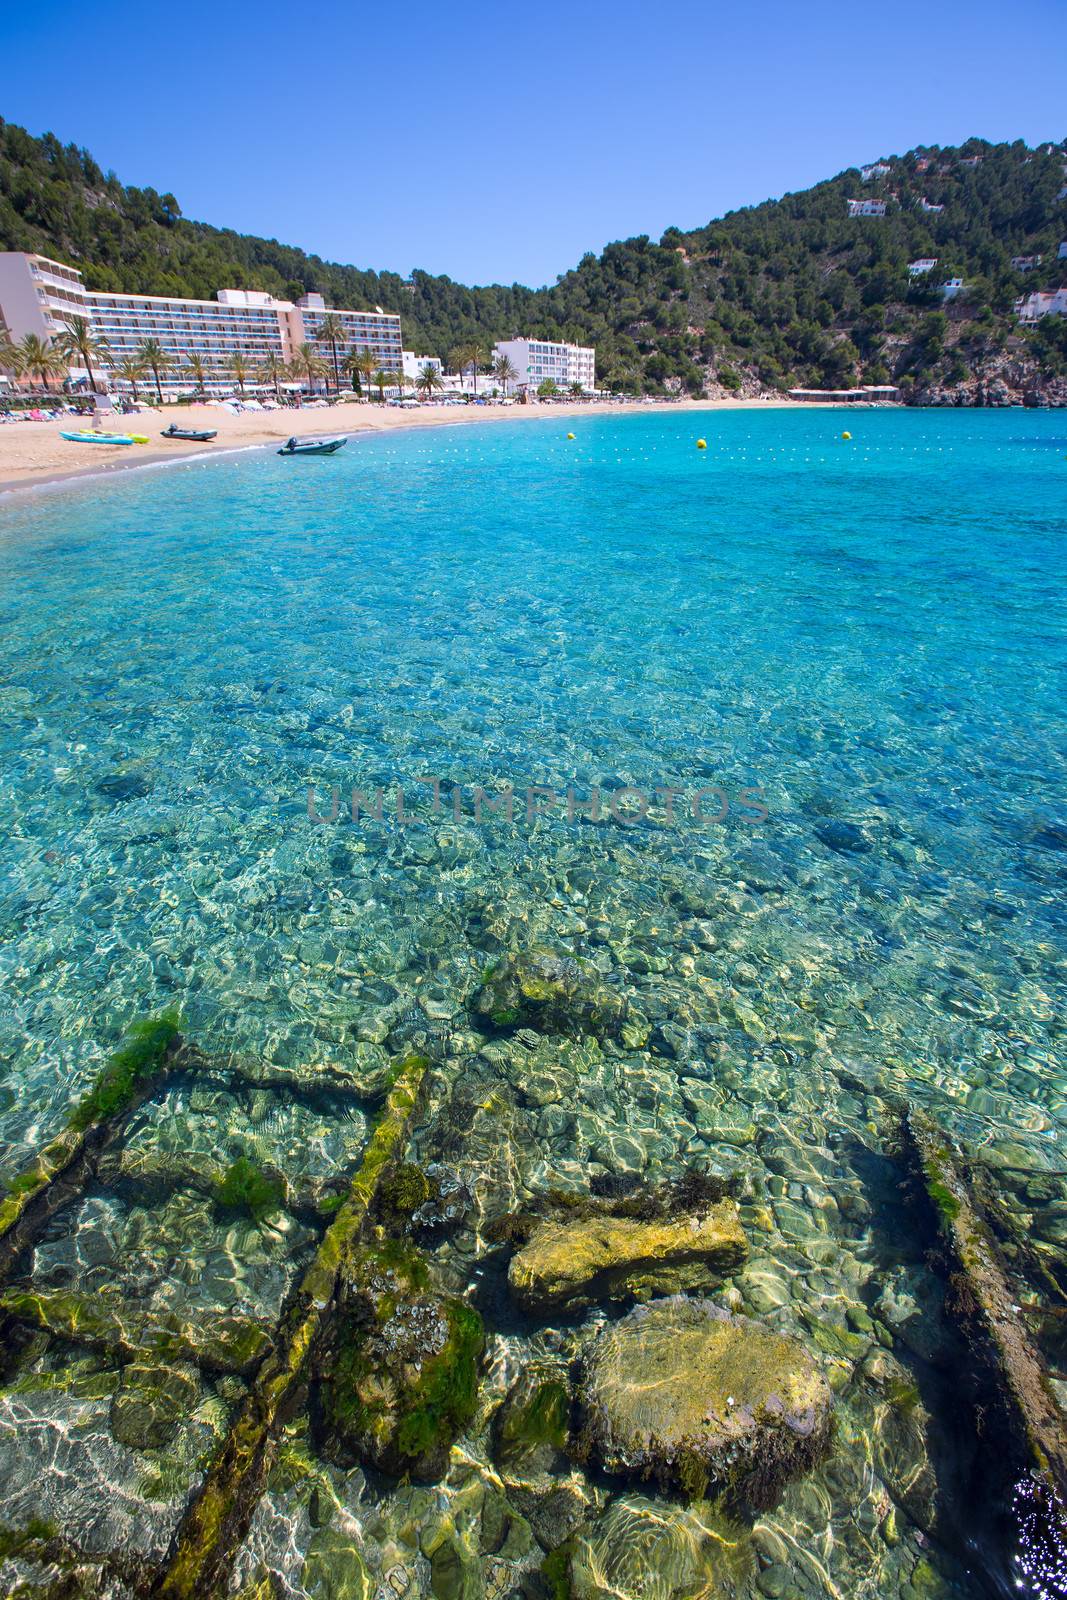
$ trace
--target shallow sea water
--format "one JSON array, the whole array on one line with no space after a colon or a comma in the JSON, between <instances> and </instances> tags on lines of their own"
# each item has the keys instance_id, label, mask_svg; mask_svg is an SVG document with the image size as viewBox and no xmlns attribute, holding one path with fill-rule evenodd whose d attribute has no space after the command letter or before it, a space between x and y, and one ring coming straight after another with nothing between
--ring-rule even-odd
<instances>
[{"instance_id":1,"label":"shallow sea water","mask_svg":"<svg viewBox=\"0 0 1067 1600\"><path fill-rule=\"evenodd\" d=\"M692 1161L741 1176L750 1261L723 1289L727 1303L799 1336L824 1365L837 1395L838 1439L828 1465L794 1485L728 1561L697 1508L573 1474L603 1592L675 1600L684 1595L977 1596L991 1592L977 1556L930 1511L959 1463L935 1284L908 1232L885 1153L895 1096L923 1103L989 1170L1050 1259L1067 1243L1064 1167L1067 811L1063 607L1067 436L1056 413L813 411L538 421L353 440L337 458L291 462L260 452L0 502L0 1171L11 1177L52 1132L135 1016L179 1004L188 1034L209 1057L301 1072L427 1044L437 1065L415 1148L457 1170L474 1193L477 1222L550 1187L584 1190L595 1173L671 1174ZM246 1154L307 1190L351 1168L366 1140L366 1115L340 1098L221 1083L174 1089L135 1119L130 1168L55 1220L32 1265L36 1281L190 1315L232 1312L271 1321L315 1237L304 1212L261 1227L222 1225L189 1169ZM288 1594L335 1600L345 1539L358 1548L377 1594L419 1596L448 1586L410 1534L451 1518L464 1553L464 1595L520 1593L541 1552L487 1549L477 1530L491 1469L486 1421L531 1356L569 1355L597 1321L538 1329L507 1315L495 1256L476 1225L437 1252L442 1280L480 1295L491 1339L479 1417L442 1486L390 1486L324 1465L296 1426L237 1566L242 1580L266 1566ZM160 1554L239 1390L196 1376L196 1403L171 1450L129 1449L107 1427L116 1374L102 1358L55 1347L36 1349L0 1398L0 1521L17 1525L43 1507L86 1547ZM537 945L580 954L625 987L635 1025L621 1045L487 1036L467 1010L484 968L501 953ZM515 817L475 811L475 791L512 783ZM347 815L351 788L383 792L382 818Z\"/></svg>"}]
</instances>

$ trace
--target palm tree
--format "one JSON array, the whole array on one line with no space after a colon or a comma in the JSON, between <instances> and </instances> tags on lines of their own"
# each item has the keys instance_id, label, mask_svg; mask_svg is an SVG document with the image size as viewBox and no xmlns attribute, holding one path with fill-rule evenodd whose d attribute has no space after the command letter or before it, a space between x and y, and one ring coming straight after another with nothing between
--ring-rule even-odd
<instances>
[{"instance_id":1,"label":"palm tree","mask_svg":"<svg viewBox=\"0 0 1067 1600\"><path fill-rule=\"evenodd\" d=\"M24 361L20 349L10 339L6 332L0 332L0 372L6 372L16 379L20 377L24 370Z\"/></svg>"},{"instance_id":2,"label":"palm tree","mask_svg":"<svg viewBox=\"0 0 1067 1600\"><path fill-rule=\"evenodd\" d=\"M143 380L147 369L145 363L135 356L125 357L113 370L115 376L130 385L134 401L139 400L137 384Z\"/></svg>"},{"instance_id":3,"label":"palm tree","mask_svg":"<svg viewBox=\"0 0 1067 1600\"><path fill-rule=\"evenodd\" d=\"M314 394L314 381L317 376L323 376L326 371L325 364L312 344L304 342L297 349L294 360L294 367L302 382L306 374L310 394Z\"/></svg>"},{"instance_id":4,"label":"palm tree","mask_svg":"<svg viewBox=\"0 0 1067 1600\"><path fill-rule=\"evenodd\" d=\"M507 396L509 383L513 382L518 376L517 368L506 354L500 354L494 363L492 370L492 374L502 385L505 397Z\"/></svg>"},{"instance_id":5,"label":"palm tree","mask_svg":"<svg viewBox=\"0 0 1067 1600\"><path fill-rule=\"evenodd\" d=\"M397 373L379 368L374 372L373 381L378 389L380 403L384 405L385 401L385 387L395 382Z\"/></svg>"},{"instance_id":6,"label":"palm tree","mask_svg":"<svg viewBox=\"0 0 1067 1600\"><path fill-rule=\"evenodd\" d=\"M161 374L169 370L174 364L171 358L156 339L150 338L142 342L137 353L139 359L151 369L156 383L158 402L162 404Z\"/></svg>"},{"instance_id":7,"label":"palm tree","mask_svg":"<svg viewBox=\"0 0 1067 1600\"><path fill-rule=\"evenodd\" d=\"M39 377L46 391L49 390L49 376L58 376L66 370L66 364L47 341L34 334L27 334L18 346L23 372L31 378Z\"/></svg>"},{"instance_id":8,"label":"palm tree","mask_svg":"<svg viewBox=\"0 0 1067 1600\"><path fill-rule=\"evenodd\" d=\"M573 398L581 398L584 392L582 385L579 381L575 380L569 385L569 392Z\"/></svg>"},{"instance_id":9,"label":"palm tree","mask_svg":"<svg viewBox=\"0 0 1067 1600\"><path fill-rule=\"evenodd\" d=\"M353 349L345 359L343 370L351 378L354 391L358 397L362 397L362 355Z\"/></svg>"},{"instance_id":10,"label":"palm tree","mask_svg":"<svg viewBox=\"0 0 1067 1600\"><path fill-rule=\"evenodd\" d=\"M415 382L415 387L425 399L432 398L434 392L443 389L444 385L439 369L434 363L428 361L420 369Z\"/></svg>"},{"instance_id":11,"label":"palm tree","mask_svg":"<svg viewBox=\"0 0 1067 1600\"><path fill-rule=\"evenodd\" d=\"M82 363L86 369L91 393L96 394L96 385L92 364L95 359L99 365L110 361L110 352L106 342L94 332L88 319L80 316L73 316L65 320L65 329L56 342L55 349L71 364Z\"/></svg>"},{"instance_id":12,"label":"palm tree","mask_svg":"<svg viewBox=\"0 0 1067 1600\"><path fill-rule=\"evenodd\" d=\"M235 353L228 362L228 367L238 385L242 399L245 395L245 382L248 375L248 366L245 357L239 353Z\"/></svg>"},{"instance_id":13,"label":"palm tree","mask_svg":"<svg viewBox=\"0 0 1067 1600\"><path fill-rule=\"evenodd\" d=\"M485 361L485 350L474 341L453 351L450 358L450 362L461 375L468 368L472 370L474 394L477 394L477 378L479 365Z\"/></svg>"},{"instance_id":14,"label":"palm tree","mask_svg":"<svg viewBox=\"0 0 1067 1600\"><path fill-rule=\"evenodd\" d=\"M203 359L198 352L186 353L184 358L187 363L195 384L197 394L201 397L205 396L206 370Z\"/></svg>"},{"instance_id":15,"label":"palm tree","mask_svg":"<svg viewBox=\"0 0 1067 1600\"><path fill-rule=\"evenodd\" d=\"M405 389L412 384L413 380L402 370L396 370L389 373L390 382L397 387L401 399L403 398Z\"/></svg>"},{"instance_id":16,"label":"palm tree","mask_svg":"<svg viewBox=\"0 0 1067 1600\"><path fill-rule=\"evenodd\" d=\"M368 389L373 381L375 373L378 367L378 360L367 346L360 352L359 365L360 372L367 381Z\"/></svg>"},{"instance_id":17,"label":"palm tree","mask_svg":"<svg viewBox=\"0 0 1067 1600\"><path fill-rule=\"evenodd\" d=\"M339 393L340 387L340 370L338 360L338 343L345 343L346 331L342 319L334 312L326 312L322 318L314 336L318 341L328 343L331 349L336 388Z\"/></svg>"},{"instance_id":18,"label":"palm tree","mask_svg":"<svg viewBox=\"0 0 1067 1600\"><path fill-rule=\"evenodd\" d=\"M287 376L289 370L277 350L269 350L262 363L259 372L260 381L272 384L274 388L276 399L281 400L280 385L283 378Z\"/></svg>"}]
</instances>

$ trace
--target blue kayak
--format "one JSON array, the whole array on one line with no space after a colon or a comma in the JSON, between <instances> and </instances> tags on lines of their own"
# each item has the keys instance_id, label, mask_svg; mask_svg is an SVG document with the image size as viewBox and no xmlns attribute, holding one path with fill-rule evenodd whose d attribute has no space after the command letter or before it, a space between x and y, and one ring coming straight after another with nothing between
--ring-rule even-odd
<instances>
[{"instance_id":1,"label":"blue kayak","mask_svg":"<svg viewBox=\"0 0 1067 1600\"><path fill-rule=\"evenodd\" d=\"M97 433L84 432L61 432L60 437L73 442L98 443L124 445L131 445L136 442L132 436Z\"/></svg>"}]
</instances>

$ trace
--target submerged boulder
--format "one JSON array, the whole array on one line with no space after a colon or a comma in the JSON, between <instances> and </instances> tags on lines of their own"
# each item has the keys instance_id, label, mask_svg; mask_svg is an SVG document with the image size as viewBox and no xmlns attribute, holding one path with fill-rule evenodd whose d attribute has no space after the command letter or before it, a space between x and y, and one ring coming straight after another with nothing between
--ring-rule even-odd
<instances>
[{"instance_id":1,"label":"submerged boulder","mask_svg":"<svg viewBox=\"0 0 1067 1600\"><path fill-rule=\"evenodd\" d=\"M748 1251L735 1202L724 1199L701 1215L643 1221L608 1215L590 1216L571 1222L545 1221L511 1260L508 1277L510 1289L520 1305L531 1311L558 1308L577 1309L607 1299L633 1298L648 1299L655 1295L712 1287L722 1276L743 1263Z\"/></svg>"},{"instance_id":2,"label":"submerged boulder","mask_svg":"<svg viewBox=\"0 0 1067 1600\"><path fill-rule=\"evenodd\" d=\"M627 999L621 988L604 978L596 969L574 957L542 949L507 955L486 972L474 1002L474 1012L500 1029L528 1027L542 1033L572 1035L589 1034L599 1038L618 1037L627 1015Z\"/></svg>"},{"instance_id":3,"label":"submerged boulder","mask_svg":"<svg viewBox=\"0 0 1067 1600\"><path fill-rule=\"evenodd\" d=\"M124 1366L119 1386L111 1399L110 1424L112 1435L117 1442L139 1450L161 1449L170 1443L200 1401L201 1387L198 1370L188 1365L166 1366L134 1362Z\"/></svg>"},{"instance_id":4,"label":"submerged boulder","mask_svg":"<svg viewBox=\"0 0 1067 1600\"><path fill-rule=\"evenodd\" d=\"M580 1393L583 1449L610 1472L651 1479L701 1498L711 1486L757 1506L772 1504L786 1480L812 1467L825 1453L831 1432L831 1390L805 1350L795 1341L707 1301L676 1296L638 1307L595 1339L585 1359Z\"/></svg>"},{"instance_id":5,"label":"submerged boulder","mask_svg":"<svg viewBox=\"0 0 1067 1600\"><path fill-rule=\"evenodd\" d=\"M413 1251L388 1246L367 1249L347 1280L333 1348L321 1372L322 1414L329 1453L343 1460L354 1459L392 1475L434 1481L445 1473L452 1443L474 1413L479 1363L485 1339L480 1315L471 1307L430 1288L426 1263Z\"/></svg>"},{"instance_id":6,"label":"submerged boulder","mask_svg":"<svg viewBox=\"0 0 1067 1600\"><path fill-rule=\"evenodd\" d=\"M750 1532L707 1506L693 1508L627 1495L616 1498L593 1524L582 1531L550 1562L549 1570L566 1583L571 1600L605 1600L609 1597L639 1597L643 1600L730 1600L747 1593L756 1569L755 1552Z\"/></svg>"}]
</instances>

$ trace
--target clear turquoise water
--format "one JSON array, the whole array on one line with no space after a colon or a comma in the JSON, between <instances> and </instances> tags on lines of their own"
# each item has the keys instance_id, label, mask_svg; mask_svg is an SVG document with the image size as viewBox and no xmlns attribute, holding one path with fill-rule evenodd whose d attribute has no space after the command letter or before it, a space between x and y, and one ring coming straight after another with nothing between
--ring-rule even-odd
<instances>
[{"instance_id":1,"label":"clear turquoise water","mask_svg":"<svg viewBox=\"0 0 1067 1600\"><path fill-rule=\"evenodd\" d=\"M9 1173L53 1130L133 1016L176 1002L205 1050L306 1067L428 1027L451 1028L445 1075L458 1082L480 1050L463 1008L478 973L501 948L550 942L620 970L648 1038L578 1070L576 1117L530 1117L513 1181L519 1189L611 1168L665 1168L696 1156L746 1171L759 1248L739 1288L744 1303L809 1332L883 1270L869 1227L832 1200L855 1178L841 1141L875 1136L884 1100L859 1088L872 1075L925 1100L969 1147L1025 1171L1062 1166L1065 866L1064 519L1067 431L1056 413L808 412L536 421L354 440L337 458L292 463L262 452L0 501L0 939L0 1132ZM855 1392L840 1460L855 1463L856 1486L804 1484L784 1512L844 1595L860 1594L871 1556L849 1545L847 1506L885 1493L868 1469L878 1401ZM209 1143L270 1155L312 1177L352 1159L364 1139L359 1115L220 1106ZM722 788L733 802L724 823L699 826L656 803L642 825L569 820L563 804L527 822L525 786ZM241 1273L232 1239L199 1245L218 1304L268 1305L292 1238ZM385 819L317 826L306 817L309 783L325 810L330 786L385 787ZM473 817L473 785L520 790L515 822ZM463 789L460 818L429 815L428 774ZM923 1541L890 1546L868 1536L902 1585ZM855 1269L827 1271L811 1244L828 1235ZM769 815L757 825L735 804L741 788L759 788ZM799 1553L794 1582L825 1592ZM396 825L396 784L417 821ZM704 1078L716 1110L689 1087Z\"/></svg>"}]
</instances>

